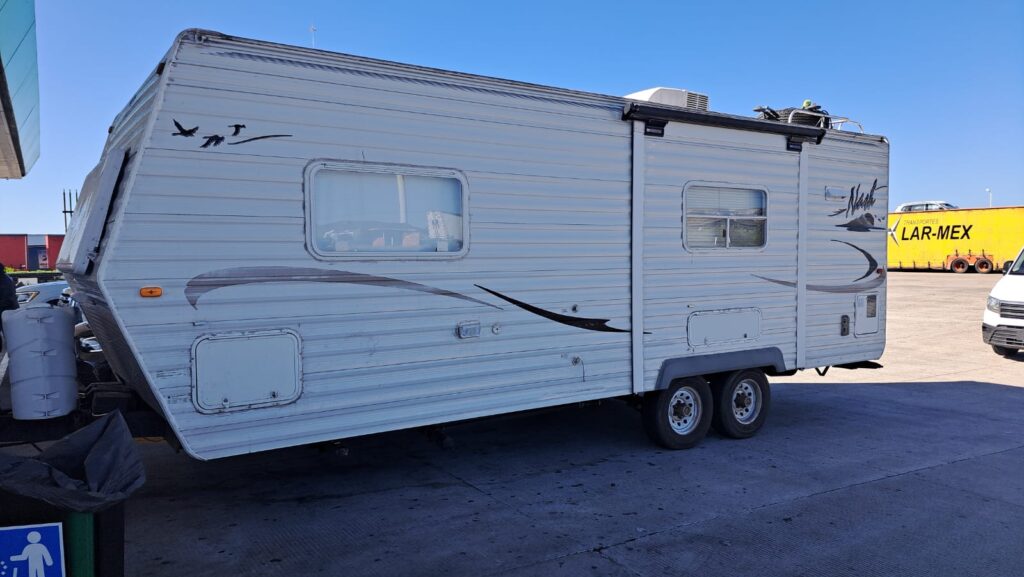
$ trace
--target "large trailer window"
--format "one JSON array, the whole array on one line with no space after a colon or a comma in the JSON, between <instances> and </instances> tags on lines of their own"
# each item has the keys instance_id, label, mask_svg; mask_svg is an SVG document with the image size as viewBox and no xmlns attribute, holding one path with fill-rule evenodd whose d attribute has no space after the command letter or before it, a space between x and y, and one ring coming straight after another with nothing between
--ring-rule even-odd
<instances>
[{"instance_id":1,"label":"large trailer window","mask_svg":"<svg viewBox=\"0 0 1024 577\"><path fill-rule=\"evenodd\" d=\"M395 256L455 256L464 253L467 233L465 220L466 184L464 177L455 170L393 165L320 161L311 166L306 175L308 240L315 254L326 257Z\"/></svg>"},{"instance_id":2,"label":"large trailer window","mask_svg":"<svg viewBox=\"0 0 1024 577\"><path fill-rule=\"evenodd\" d=\"M767 193L764 189L740 188L699 184L685 186L683 194L683 242L686 249L731 248L757 248L765 246L767 229Z\"/></svg>"}]
</instances>

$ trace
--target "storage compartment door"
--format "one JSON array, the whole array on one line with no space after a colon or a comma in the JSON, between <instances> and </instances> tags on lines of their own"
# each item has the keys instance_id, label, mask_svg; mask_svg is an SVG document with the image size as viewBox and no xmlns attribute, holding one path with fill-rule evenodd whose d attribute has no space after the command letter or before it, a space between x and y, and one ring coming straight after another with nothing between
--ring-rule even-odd
<instances>
[{"instance_id":1,"label":"storage compartment door","mask_svg":"<svg viewBox=\"0 0 1024 577\"><path fill-rule=\"evenodd\" d=\"M689 315L687 322L687 331L689 343L695 347L757 340L760 336L761 330L761 311L756 308L747 308L711 311L701 311Z\"/></svg>"},{"instance_id":2,"label":"storage compartment door","mask_svg":"<svg viewBox=\"0 0 1024 577\"><path fill-rule=\"evenodd\" d=\"M879 298L877 293L869 293L856 296L854 331L855 336L858 336L877 333L879 328L878 315L878 302Z\"/></svg>"},{"instance_id":3,"label":"storage compartment door","mask_svg":"<svg viewBox=\"0 0 1024 577\"><path fill-rule=\"evenodd\" d=\"M301 351L299 336L290 330L249 333L233 333L210 335L199 338L193 348L193 401L198 411L206 413L231 411L281 405L295 401L301 394Z\"/></svg>"}]
</instances>

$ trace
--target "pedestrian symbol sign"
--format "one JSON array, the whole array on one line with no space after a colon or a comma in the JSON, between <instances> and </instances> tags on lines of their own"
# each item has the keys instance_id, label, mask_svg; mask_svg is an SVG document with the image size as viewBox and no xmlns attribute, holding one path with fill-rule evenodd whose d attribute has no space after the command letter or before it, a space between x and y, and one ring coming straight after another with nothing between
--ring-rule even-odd
<instances>
[{"instance_id":1,"label":"pedestrian symbol sign","mask_svg":"<svg viewBox=\"0 0 1024 577\"><path fill-rule=\"evenodd\" d=\"M0 527L0 577L65 577L62 538L62 528L60 523L45 524L11 527Z\"/></svg>"}]
</instances>

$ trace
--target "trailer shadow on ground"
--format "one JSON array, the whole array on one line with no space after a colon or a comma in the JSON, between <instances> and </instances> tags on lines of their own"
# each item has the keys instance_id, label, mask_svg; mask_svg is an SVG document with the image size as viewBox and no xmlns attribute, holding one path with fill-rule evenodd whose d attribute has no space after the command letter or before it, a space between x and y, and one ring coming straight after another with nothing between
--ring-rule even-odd
<instances>
[{"instance_id":1,"label":"trailer shadow on ground","mask_svg":"<svg viewBox=\"0 0 1024 577\"><path fill-rule=\"evenodd\" d=\"M143 446L150 481L129 504L130 526L161 527L161 531L129 531L129 574L288 574L313 573L357 575L512 574L654 574L719 571L733 575L856 572L904 573L908 566L932 575L974 573L983 561L993 575L1010 572L1011 557L999 552L1022 549L1015 528L1024 524L1024 389L990 383L962 382L863 384L782 383L774 386L772 414L762 433L741 442L711 435L696 449L678 452L660 450L645 438L637 411L617 401L497 417L446 427L456 446L446 451L416 430L391 433L346 441L348 456L307 446L204 463L173 452L165 443ZM830 563L847 563L844 571L821 569ZM952 559L947 552L967 548ZM869 544L875 555L862 555Z\"/></svg>"}]
</instances>

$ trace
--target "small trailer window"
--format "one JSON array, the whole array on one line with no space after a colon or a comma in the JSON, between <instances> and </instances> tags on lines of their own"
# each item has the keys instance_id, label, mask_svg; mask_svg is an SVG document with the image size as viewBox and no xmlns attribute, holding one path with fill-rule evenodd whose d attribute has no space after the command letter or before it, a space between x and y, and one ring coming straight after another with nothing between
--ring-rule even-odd
<instances>
[{"instance_id":1,"label":"small trailer window","mask_svg":"<svg viewBox=\"0 0 1024 577\"><path fill-rule=\"evenodd\" d=\"M313 252L320 256L345 258L365 256L375 258L386 256L457 256L465 252L466 225L464 217L466 198L466 181L458 171L420 167L359 163L337 163L318 161L307 170L306 180L309 239Z\"/></svg>"},{"instance_id":2,"label":"small trailer window","mask_svg":"<svg viewBox=\"0 0 1024 577\"><path fill-rule=\"evenodd\" d=\"M683 227L684 246L688 249L727 248L758 248L766 245L767 195L766 190L716 186L701 184L693 184L684 188L683 197L684 220Z\"/></svg>"}]
</instances>

